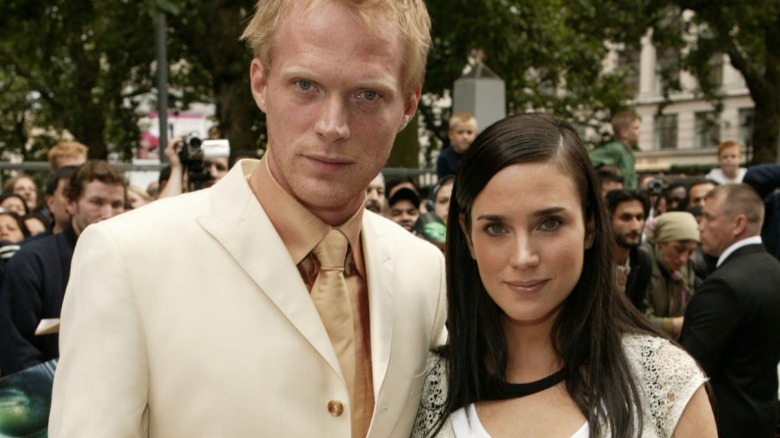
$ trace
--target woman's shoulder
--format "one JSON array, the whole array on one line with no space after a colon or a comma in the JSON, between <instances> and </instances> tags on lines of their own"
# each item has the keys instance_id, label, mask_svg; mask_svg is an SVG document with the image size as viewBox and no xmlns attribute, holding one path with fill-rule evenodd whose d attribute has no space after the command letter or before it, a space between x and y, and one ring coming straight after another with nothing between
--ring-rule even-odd
<instances>
[{"instance_id":1,"label":"woman's shoulder","mask_svg":"<svg viewBox=\"0 0 780 438\"><path fill-rule=\"evenodd\" d=\"M688 378L704 374L691 356L681 348L665 338L658 336L646 334L625 334L622 340L623 348L632 366L643 375L651 374L655 378L675 380L677 376Z\"/></svg>"},{"instance_id":2,"label":"woman's shoulder","mask_svg":"<svg viewBox=\"0 0 780 438\"><path fill-rule=\"evenodd\" d=\"M412 434L411 437L427 437L435 427L440 419L445 413L445 406L447 395L447 370L446 361L443 356L436 352L431 352L427 360L426 368L428 371L423 386L420 403Z\"/></svg>"},{"instance_id":3,"label":"woman's shoulder","mask_svg":"<svg viewBox=\"0 0 780 438\"><path fill-rule=\"evenodd\" d=\"M646 418L652 422L660 436L670 436L688 402L698 388L707 381L703 372L692 357L682 349L667 339L658 336L643 334L625 334L622 340L624 350L634 372L644 397L643 403Z\"/></svg>"}]
</instances>

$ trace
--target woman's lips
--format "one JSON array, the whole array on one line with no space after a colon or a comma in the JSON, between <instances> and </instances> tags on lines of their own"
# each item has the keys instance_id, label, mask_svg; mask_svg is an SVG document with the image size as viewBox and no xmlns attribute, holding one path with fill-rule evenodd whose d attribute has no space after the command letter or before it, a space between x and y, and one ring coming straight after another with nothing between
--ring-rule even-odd
<instances>
[{"instance_id":1,"label":"woman's lips","mask_svg":"<svg viewBox=\"0 0 780 438\"><path fill-rule=\"evenodd\" d=\"M509 287L516 291L524 293L531 293L536 292L542 288L546 284L548 280L544 279L533 279L535 280L517 281L509 281L505 282Z\"/></svg>"}]
</instances>

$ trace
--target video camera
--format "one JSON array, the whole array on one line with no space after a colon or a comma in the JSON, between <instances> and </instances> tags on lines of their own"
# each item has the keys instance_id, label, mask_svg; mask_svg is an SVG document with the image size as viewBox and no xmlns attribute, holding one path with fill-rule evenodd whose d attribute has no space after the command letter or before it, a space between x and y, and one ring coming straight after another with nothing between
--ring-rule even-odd
<instances>
[{"instance_id":1,"label":"video camera","mask_svg":"<svg viewBox=\"0 0 780 438\"><path fill-rule=\"evenodd\" d=\"M192 189L197 190L202 188L203 183L211 179L211 175L204 165L204 160L223 157L227 159L230 155L230 148L229 141L225 139L201 140L196 134L192 134L183 139L183 144L178 154L182 164L187 170L188 182Z\"/></svg>"},{"instance_id":2,"label":"video camera","mask_svg":"<svg viewBox=\"0 0 780 438\"><path fill-rule=\"evenodd\" d=\"M647 187L648 194L652 196L661 196L666 187L662 179L654 178L648 182Z\"/></svg>"}]
</instances>

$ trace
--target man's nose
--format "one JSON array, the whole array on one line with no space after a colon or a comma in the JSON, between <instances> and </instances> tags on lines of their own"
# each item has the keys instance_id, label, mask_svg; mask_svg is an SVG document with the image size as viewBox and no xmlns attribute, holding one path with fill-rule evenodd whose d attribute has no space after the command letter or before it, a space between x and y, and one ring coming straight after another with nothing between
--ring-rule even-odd
<instances>
[{"instance_id":1,"label":"man's nose","mask_svg":"<svg viewBox=\"0 0 780 438\"><path fill-rule=\"evenodd\" d=\"M317 133L328 143L338 142L349 137L348 117L344 102L338 96L334 96L327 99L323 104L322 112L316 124Z\"/></svg>"}]
</instances>

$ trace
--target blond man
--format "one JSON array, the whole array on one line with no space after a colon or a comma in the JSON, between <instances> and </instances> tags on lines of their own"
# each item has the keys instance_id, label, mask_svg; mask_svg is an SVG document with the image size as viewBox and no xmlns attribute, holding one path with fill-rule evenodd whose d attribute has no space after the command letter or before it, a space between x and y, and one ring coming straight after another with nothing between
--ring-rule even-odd
<instances>
[{"instance_id":1,"label":"blond man","mask_svg":"<svg viewBox=\"0 0 780 438\"><path fill-rule=\"evenodd\" d=\"M441 342L445 315L443 256L439 250L377 214L363 212L368 184L386 164L396 135L416 113L430 40L428 15L423 0L382 0L367 2L340 0L262 0L243 35L255 54L250 67L251 92L258 106L267 115L268 147L262 160L244 160L213 186L190 194L164 199L87 230L77 246L62 315L61 358L55 379L49 434L54 437L192 437L408 437L412 428L425 375L427 352ZM333 299L339 310L326 309L321 300L323 278L329 276L342 295ZM325 258L331 239L340 241L341 254Z\"/></svg>"}]
</instances>

